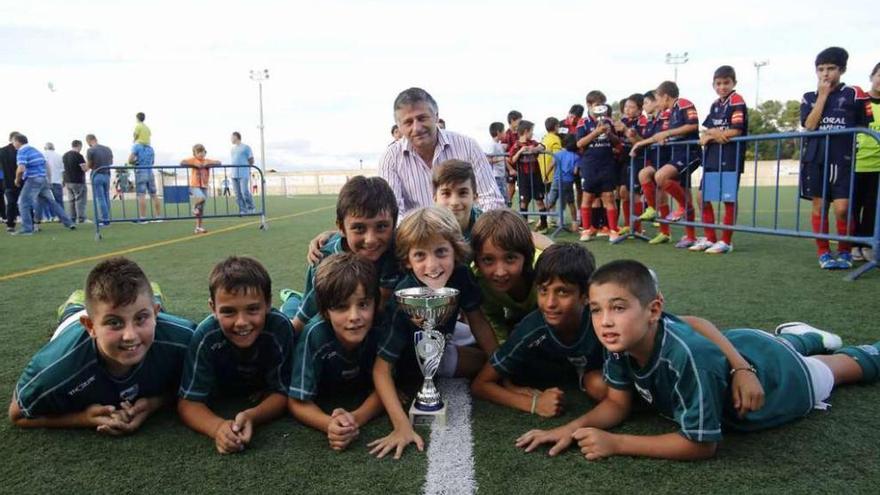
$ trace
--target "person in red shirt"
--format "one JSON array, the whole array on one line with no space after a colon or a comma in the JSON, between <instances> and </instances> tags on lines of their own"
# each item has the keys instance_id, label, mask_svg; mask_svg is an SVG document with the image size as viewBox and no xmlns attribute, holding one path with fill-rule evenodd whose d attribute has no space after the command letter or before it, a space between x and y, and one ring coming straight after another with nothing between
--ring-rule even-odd
<instances>
[{"instance_id":1,"label":"person in red shirt","mask_svg":"<svg viewBox=\"0 0 880 495\"><path fill-rule=\"evenodd\" d=\"M534 124L529 121L523 120L518 122L518 130L519 138L508 151L509 161L517 172L520 201L520 211L527 211L530 203L534 199L539 212L546 212L544 201L544 184L540 175L537 154L544 150L544 146L533 140L533 134ZM546 216L542 215L536 232L545 233L548 229Z\"/></svg>"}]
</instances>

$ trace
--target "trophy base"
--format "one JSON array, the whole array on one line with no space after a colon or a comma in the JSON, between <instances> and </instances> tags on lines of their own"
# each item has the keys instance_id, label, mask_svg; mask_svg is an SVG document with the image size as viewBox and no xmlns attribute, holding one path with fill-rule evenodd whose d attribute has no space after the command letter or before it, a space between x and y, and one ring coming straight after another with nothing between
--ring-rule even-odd
<instances>
[{"instance_id":1,"label":"trophy base","mask_svg":"<svg viewBox=\"0 0 880 495\"><path fill-rule=\"evenodd\" d=\"M431 411L422 410L416 407L415 402L414 401L409 410L409 418L411 423L414 427L423 426L430 426L436 422L439 426L446 426L447 420L447 408L445 402L439 409Z\"/></svg>"}]
</instances>

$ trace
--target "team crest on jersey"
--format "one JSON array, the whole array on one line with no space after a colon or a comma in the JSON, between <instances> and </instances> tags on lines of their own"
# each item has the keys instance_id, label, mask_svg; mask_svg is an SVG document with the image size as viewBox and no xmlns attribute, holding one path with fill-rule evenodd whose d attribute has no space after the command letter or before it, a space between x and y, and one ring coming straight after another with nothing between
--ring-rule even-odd
<instances>
[{"instance_id":1,"label":"team crest on jersey","mask_svg":"<svg viewBox=\"0 0 880 495\"><path fill-rule=\"evenodd\" d=\"M528 345L528 348L535 348L541 345L543 342L547 337L546 335L542 335Z\"/></svg>"},{"instance_id":2,"label":"team crest on jersey","mask_svg":"<svg viewBox=\"0 0 880 495\"><path fill-rule=\"evenodd\" d=\"M344 380L351 380L357 377L360 373L360 366L355 366L352 368L342 370L341 375Z\"/></svg>"},{"instance_id":3,"label":"team crest on jersey","mask_svg":"<svg viewBox=\"0 0 880 495\"><path fill-rule=\"evenodd\" d=\"M581 369L585 369L588 363L588 360L586 356L570 356L566 359L576 368Z\"/></svg>"},{"instance_id":4,"label":"team crest on jersey","mask_svg":"<svg viewBox=\"0 0 880 495\"><path fill-rule=\"evenodd\" d=\"M639 394L644 400L650 404L653 403L653 396L649 390L641 386L635 381L634 385L636 389Z\"/></svg>"},{"instance_id":5,"label":"team crest on jersey","mask_svg":"<svg viewBox=\"0 0 880 495\"><path fill-rule=\"evenodd\" d=\"M139 384L134 384L134 385L124 390L120 391L119 396L122 401L127 401L132 402L136 400L139 394Z\"/></svg>"}]
</instances>

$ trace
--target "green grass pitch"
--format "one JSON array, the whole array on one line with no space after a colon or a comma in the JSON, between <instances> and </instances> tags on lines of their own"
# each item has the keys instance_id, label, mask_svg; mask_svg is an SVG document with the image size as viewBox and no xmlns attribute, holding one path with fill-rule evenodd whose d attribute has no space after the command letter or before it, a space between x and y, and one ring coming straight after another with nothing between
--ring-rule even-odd
<instances>
[{"instance_id":1,"label":"green grass pitch","mask_svg":"<svg viewBox=\"0 0 880 495\"><path fill-rule=\"evenodd\" d=\"M217 456L211 441L185 428L169 410L149 420L141 431L127 438L106 438L89 431L19 430L0 420L0 440L4 453L0 468L0 492L23 494L63 490L70 493L292 492L307 493L416 493L424 483L428 459L410 447L401 461L369 457L365 444L390 430L386 417L372 422L347 452L330 452L324 436L286 417L258 430L250 449L240 455ZM728 434L713 461L691 463L615 458L589 464L573 449L552 460L542 452L525 454L514 448L515 437L530 429L555 427L585 410L590 404L571 389L565 416L547 420L474 400L472 422L476 479L480 493L701 492L829 492L876 493L880 475L880 424L877 420L880 386L851 386L834 392L831 409L778 429L749 435ZM54 330L56 308L74 288L80 287L94 260L40 271L42 267L123 251L142 266L150 278L162 285L170 311L198 321L207 314L207 276L213 264L227 255L242 254L260 258L273 276L275 305L279 287L302 288L307 242L315 233L333 227L335 196L269 199L269 229L261 233L253 219L206 219L211 235L194 237L190 220L145 225L113 224L98 243L88 228L69 233L53 223L31 238L4 237L0 243L0 397L7 401L23 366ZM587 244L601 263L617 258L637 258L655 268L671 312L704 316L722 328L743 327L770 329L782 321L801 320L840 333L848 344L880 341L875 314L880 286L880 272L874 271L855 282L845 282L841 273L819 271L811 240L734 234L735 252L726 256L710 256L632 241L614 247L601 240ZM638 412L620 431L646 434L674 431L676 425L649 412ZM759 225L772 223L772 190L760 190ZM792 226L795 204L791 190L783 190L782 219ZM751 213L744 209L739 216L740 223L751 223ZM751 191L744 187L740 198L750 203ZM33 269L33 274L6 278ZM569 233L559 239L574 240Z\"/></svg>"}]
</instances>

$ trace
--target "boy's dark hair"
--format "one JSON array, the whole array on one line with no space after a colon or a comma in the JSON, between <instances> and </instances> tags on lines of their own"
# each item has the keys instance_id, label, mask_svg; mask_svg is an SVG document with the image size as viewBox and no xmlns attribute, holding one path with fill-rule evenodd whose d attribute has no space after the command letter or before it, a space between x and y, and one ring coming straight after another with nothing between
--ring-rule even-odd
<instances>
[{"instance_id":1,"label":"boy's dark hair","mask_svg":"<svg viewBox=\"0 0 880 495\"><path fill-rule=\"evenodd\" d=\"M820 51L815 60L815 67L824 64L830 64L838 66L842 71L846 69L848 60L848 54L845 49L838 47L830 47Z\"/></svg>"},{"instance_id":2,"label":"boy's dark hair","mask_svg":"<svg viewBox=\"0 0 880 495\"><path fill-rule=\"evenodd\" d=\"M586 96L586 101L587 105L600 104L605 104L607 101L605 94L598 90L593 90L588 92Z\"/></svg>"},{"instance_id":3,"label":"boy's dark hair","mask_svg":"<svg viewBox=\"0 0 880 495\"><path fill-rule=\"evenodd\" d=\"M144 122L145 118L145 114L142 112L138 112L136 115L137 120L140 122Z\"/></svg>"},{"instance_id":4,"label":"boy's dark hair","mask_svg":"<svg viewBox=\"0 0 880 495\"><path fill-rule=\"evenodd\" d=\"M644 307L659 296L656 280L649 269L643 264L634 260L615 260L600 267L593 273L589 280L589 285L602 285L608 283L613 283L625 289L636 297Z\"/></svg>"},{"instance_id":5,"label":"boy's dark hair","mask_svg":"<svg viewBox=\"0 0 880 495\"><path fill-rule=\"evenodd\" d=\"M385 180L380 177L374 177L354 176L342 188L338 194L336 210L336 221L338 225L342 225L346 216L353 215L364 217L374 217L383 212L388 212L392 218L392 224L397 224L398 206L393 191Z\"/></svg>"},{"instance_id":6,"label":"boy's dark hair","mask_svg":"<svg viewBox=\"0 0 880 495\"><path fill-rule=\"evenodd\" d=\"M524 256L522 274L529 286L534 276L534 265L535 248L531 232L524 219L518 214L509 209L494 209L480 215L471 230L471 246L473 250L475 259L479 260L480 253L486 241L491 240L496 247L504 250L518 253Z\"/></svg>"},{"instance_id":7,"label":"boy's dark hair","mask_svg":"<svg viewBox=\"0 0 880 495\"><path fill-rule=\"evenodd\" d=\"M626 101L631 101L635 104L640 111L643 107L645 96L639 93L635 93L628 96L624 102L624 105Z\"/></svg>"},{"instance_id":8,"label":"boy's dark hair","mask_svg":"<svg viewBox=\"0 0 880 495\"><path fill-rule=\"evenodd\" d=\"M629 98L624 98L619 101L618 106L618 111L621 116L625 115L624 114L624 109L626 102Z\"/></svg>"},{"instance_id":9,"label":"boy's dark hair","mask_svg":"<svg viewBox=\"0 0 880 495\"><path fill-rule=\"evenodd\" d=\"M71 143L71 147L73 148L82 146L82 142L79 140L73 140Z\"/></svg>"},{"instance_id":10,"label":"boy's dark hair","mask_svg":"<svg viewBox=\"0 0 880 495\"><path fill-rule=\"evenodd\" d=\"M656 100L656 94L655 90L650 90L646 92L645 92L643 96L645 100L646 99L654 101Z\"/></svg>"},{"instance_id":11,"label":"boy's dark hair","mask_svg":"<svg viewBox=\"0 0 880 495\"><path fill-rule=\"evenodd\" d=\"M97 141L96 136L93 134L87 134L85 138L87 142L90 141Z\"/></svg>"},{"instance_id":12,"label":"boy's dark hair","mask_svg":"<svg viewBox=\"0 0 880 495\"><path fill-rule=\"evenodd\" d=\"M870 74L871 78L872 77L880 71L880 63L877 63L874 67Z\"/></svg>"},{"instance_id":13,"label":"boy's dark hair","mask_svg":"<svg viewBox=\"0 0 880 495\"><path fill-rule=\"evenodd\" d=\"M17 131L11 131L9 135L9 140L11 140L13 139L15 135L19 134L19 132Z\"/></svg>"},{"instance_id":14,"label":"boy's dark hair","mask_svg":"<svg viewBox=\"0 0 880 495\"><path fill-rule=\"evenodd\" d=\"M397 124L395 124L391 127L391 131L392 136L394 135L395 131L397 131L399 127Z\"/></svg>"},{"instance_id":15,"label":"boy's dark hair","mask_svg":"<svg viewBox=\"0 0 880 495\"><path fill-rule=\"evenodd\" d=\"M509 125L513 120L520 120L524 117L522 115L519 111L513 110L512 110L508 113L507 117L507 121Z\"/></svg>"},{"instance_id":16,"label":"boy's dark hair","mask_svg":"<svg viewBox=\"0 0 880 495\"><path fill-rule=\"evenodd\" d=\"M534 124L530 121L524 120L520 120L517 130L517 134L520 136L524 135L527 132L533 130Z\"/></svg>"},{"instance_id":17,"label":"boy's dark hair","mask_svg":"<svg viewBox=\"0 0 880 495\"><path fill-rule=\"evenodd\" d=\"M675 82L671 81L664 81L656 88L655 93L658 96L668 96L674 98L679 98L679 90L678 86Z\"/></svg>"},{"instance_id":18,"label":"boy's dark hair","mask_svg":"<svg viewBox=\"0 0 880 495\"><path fill-rule=\"evenodd\" d=\"M363 286L365 295L374 301L374 307L379 301L379 290L378 277L375 265L353 253L344 252L330 255L318 265L315 275L314 288L318 309L321 314L326 317L327 312L331 309L344 305L350 296L357 290L358 286Z\"/></svg>"},{"instance_id":19,"label":"boy's dark hair","mask_svg":"<svg viewBox=\"0 0 880 495\"><path fill-rule=\"evenodd\" d=\"M28 139L24 134L18 133L12 137L12 140L20 144L28 144Z\"/></svg>"},{"instance_id":20,"label":"boy's dark hair","mask_svg":"<svg viewBox=\"0 0 880 495\"><path fill-rule=\"evenodd\" d=\"M575 243L561 242L552 245L542 252L536 263L535 267L534 284L538 286L548 283L557 278L565 283L576 285L582 293L586 293L588 286L588 281L595 269L595 259L593 255L587 248Z\"/></svg>"},{"instance_id":21,"label":"boy's dark hair","mask_svg":"<svg viewBox=\"0 0 880 495\"><path fill-rule=\"evenodd\" d=\"M737 81L736 76L735 70L732 66L726 65L722 65L715 70L713 77L713 81L717 79L723 79L727 78L731 79L734 83Z\"/></svg>"},{"instance_id":22,"label":"boy's dark hair","mask_svg":"<svg viewBox=\"0 0 880 495\"><path fill-rule=\"evenodd\" d=\"M216 265L211 272L209 279L209 289L211 301L214 302L217 291L221 289L230 294L245 294L255 291L259 291L267 303L271 305L271 278L264 266L258 260L248 257L230 256Z\"/></svg>"},{"instance_id":23,"label":"boy's dark hair","mask_svg":"<svg viewBox=\"0 0 880 495\"><path fill-rule=\"evenodd\" d=\"M476 194L477 188L474 170L472 164L466 161L454 159L450 159L442 162L433 168L432 178L433 189L435 193L439 187L449 184L458 184L466 181L470 182L473 194Z\"/></svg>"},{"instance_id":24,"label":"boy's dark hair","mask_svg":"<svg viewBox=\"0 0 880 495\"><path fill-rule=\"evenodd\" d=\"M560 121L554 117L550 117L545 120L545 130L548 132L554 132L559 129Z\"/></svg>"},{"instance_id":25,"label":"boy's dark hair","mask_svg":"<svg viewBox=\"0 0 880 495\"><path fill-rule=\"evenodd\" d=\"M231 133L233 134L231 135L235 136L238 140L241 140L241 136L240 132L236 131L235 131Z\"/></svg>"},{"instance_id":26,"label":"boy's dark hair","mask_svg":"<svg viewBox=\"0 0 880 495\"><path fill-rule=\"evenodd\" d=\"M396 119L396 112L404 106L411 106L420 103L427 103L432 110L434 115L438 115L438 106L436 102L428 92L421 88L415 87L411 87L401 92L395 99L393 106L393 110L395 114L395 121Z\"/></svg>"},{"instance_id":27,"label":"boy's dark hair","mask_svg":"<svg viewBox=\"0 0 880 495\"><path fill-rule=\"evenodd\" d=\"M504 124L500 122L492 122L489 127L489 132L491 137L495 138L499 134L504 133Z\"/></svg>"},{"instance_id":28,"label":"boy's dark hair","mask_svg":"<svg viewBox=\"0 0 880 495\"><path fill-rule=\"evenodd\" d=\"M574 115L579 118L582 118L585 110L583 105L577 104L573 104L575 105L572 105L569 111L570 114Z\"/></svg>"},{"instance_id":29,"label":"boy's dark hair","mask_svg":"<svg viewBox=\"0 0 880 495\"><path fill-rule=\"evenodd\" d=\"M578 149L577 142L577 136L574 134L566 134L563 140L563 147L568 151L573 153L577 153Z\"/></svg>"},{"instance_id":30,"label":"boy's dark hair","mask_svg":"<svg viewBox=\"0 0 880 495\"><path fill-rule=\"evenodd\" d=\"M139 296L146 293L152 301L153 293L149 282L143 271L135 262L123 257L114 257L103 261L95 266L88 274L85 285L85 303L88 310L94 303L99 302L107 303L114 307L119 307L133 304Z\"/></svg>"}]
</instances>

